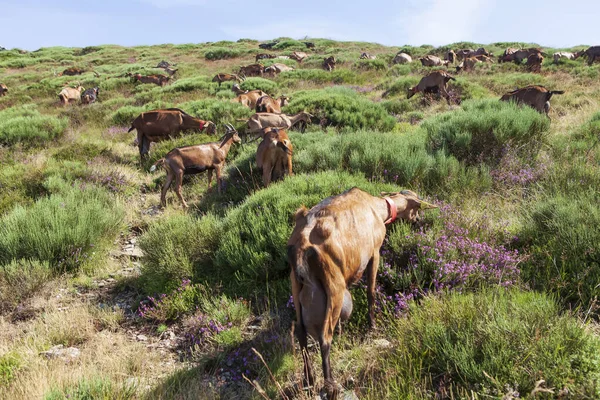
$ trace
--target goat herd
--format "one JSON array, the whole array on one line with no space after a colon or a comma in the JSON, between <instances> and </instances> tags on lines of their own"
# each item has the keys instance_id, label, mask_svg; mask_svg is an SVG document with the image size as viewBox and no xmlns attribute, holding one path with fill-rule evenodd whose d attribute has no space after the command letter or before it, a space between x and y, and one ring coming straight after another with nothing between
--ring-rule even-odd
<instances>
[{"instance_id":1,"label":"goat herd","mask_svg":"<svg viewBox=\"0 0 600 400\"><path fill-rule=\"evenodd\" d=\"M375 286L380 250L386 234L386 225L400 219L412 222L418 221L423 210L437 207L422 200L416 193L407 190L375 197L357 188L353 188L343 193L326 199L309 210L303 207L295 213L295 226L287 245L287 255L291 270L290 278L297 317L296 330L304 360L305 385L313 386L314 377L307 351L307 334L319 341L326 392L330 398L336 398L339 389L332 376L329 357L333 333L338 321L348 319L352 310L352 298L347 288L358 281L366 272L369 322L374 325L374 306ZM256 153L257 166L263 171L263 182L265 186L287 174L292 175L293 146L285 130L311 122L313 116L305 112L290 117L280 112L289 100L285 95L275 99L261 90L243 91L239 85L248 76L260 76L294 70L285 64L276 63L266 68L259 64L242 67L237 74L218 73L212 82L236 81L232 89L238 97L233 100L257 111L247 122L246 133L259 133L262 138ZM235 128L227 123L225 136L218 142L175 148L151 167L151 172L161 165L168 174L161 192L161 205L165 207L167 190L175 179L175 191L184 208L188 207L181 193L183 175L207 171L210 188L214 169L219 193L225 161L232 144L242 142ZM217 131L215 123L195 118L177 107L143 112L133 122L129 132L137 129L137 143L142 161L147 157L151 144L187 130L204 130L211 135ZM476 50L448 51L444 60L430 54L419 59L424 66L442 66L457 63L456 71L471 71L476 63L492 61L492 54L481 48ZM526 104L547 115L550 107L549 101L553 94L562 94L562 91L550 91L541 86L532 85L504 94L500 100ZM450 102L446 84L455 78L443 70L436 70L423 77L418 84L408 90L408 99L419 92L441 94ZM498 62L515 62L521 64L524 59L530 71L539 73L543 59L543 52L538 48L522 49L509 48L498 58ZM75 88L64 87L58 95L63 104L79 99L86 105L98 99L99 87L86 90L79 85ZM178 71L165 61L156 66L165 70L170 76L126 74L134 80L163 86ZM600 56L600 45L574 54L563 52L554 54L555 62L563 57L571 59L586 56L590 65ZM401 52L394 57L393 63L412 63L411 55ZM335 70L336 59L332 56L324 59L323 68L329 71ZM309 56L301 51L288 56L278 56L301 62ZM61 74L78 75L84 71L70 67ZM262 52L256 56L256 61L278 57ZM0 95L6 95L8 88L0 83ZM360 59L376 59L371 54L363 53ZM261 48L269 49L268 44L260 44Z\"/></svg>"}]
</instances>

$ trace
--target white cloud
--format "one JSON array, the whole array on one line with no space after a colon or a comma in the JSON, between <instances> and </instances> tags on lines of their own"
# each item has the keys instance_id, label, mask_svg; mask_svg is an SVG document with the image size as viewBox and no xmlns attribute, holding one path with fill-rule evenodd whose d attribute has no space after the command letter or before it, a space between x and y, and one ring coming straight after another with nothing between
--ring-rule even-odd
<instances>
[{"instance_id":1,"label":"white cloud","mask_svg":"<svg viewBox=\"0 0 600 400\"><path fill-rule=\"evenodd\" d=\"M403 38L408 43L415 45L425 44L440 45L461 41L475 41L476 30L480 25L485 23L485 19L489 16L496 0L457 0L453 1L443 0L430 0L425 2L420 0L414 7L423 11L399 17L399 22L404 32Z\"/></svg>"}]
</instances>

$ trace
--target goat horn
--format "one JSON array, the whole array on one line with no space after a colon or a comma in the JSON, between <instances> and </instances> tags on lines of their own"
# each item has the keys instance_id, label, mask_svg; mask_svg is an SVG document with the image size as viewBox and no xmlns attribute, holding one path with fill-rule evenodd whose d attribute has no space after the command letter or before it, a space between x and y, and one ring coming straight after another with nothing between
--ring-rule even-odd
<instances>
[{"instance_id":1,"label":"goat horn","mask_svg":"<svg viewBox=\"0 0 600 400\"><path fill-rule=\"evenodd\" d=\"M426 201L421 201L420 208L421 210L432 209L438 208L439 207L430 203L424 202Z\"/></svg>"}]
</instances>

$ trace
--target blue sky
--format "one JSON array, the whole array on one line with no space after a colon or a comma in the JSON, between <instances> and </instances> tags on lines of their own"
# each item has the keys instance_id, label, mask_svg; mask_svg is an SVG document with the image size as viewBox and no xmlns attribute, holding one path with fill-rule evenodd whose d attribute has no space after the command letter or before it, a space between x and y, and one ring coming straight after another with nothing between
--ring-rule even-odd
<instances>
[{"instance_id":1,"label":"blue sky","mask_svg":"<svg viewBox=\"0 0 600 400\"><path fill-rule=\"evenodd\" d=\"M135 45L173 43L194 43L223 40L236 40L242 37L264 40L282 36L297 38L312 37L376 42L387 45L422 44L440 45L463 40L484 43L503 41L536 42L546 46L565 47L581 44L600 44L600 32L598 20L600 16L600 0L537 0L375 0L367 1L311 0L289 1L189 0L18 0L8 1L0 0L0 46L8 48L18 47L30 50L51 46L82 46L105 44Z\"/></svg>"}]
</instances>

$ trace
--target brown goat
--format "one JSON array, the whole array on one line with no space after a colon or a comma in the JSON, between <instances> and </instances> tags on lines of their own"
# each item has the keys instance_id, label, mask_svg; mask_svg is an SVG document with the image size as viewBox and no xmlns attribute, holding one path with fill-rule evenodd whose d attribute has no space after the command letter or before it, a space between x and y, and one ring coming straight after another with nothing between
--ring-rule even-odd
<instances>
[{"instance_id":1,"label":"brown goat","mask_svg":"<svg viewBox=\"0 0 600 400\"><path fill-rule=\"evenodd\" d=\"M176 183L175 191L181 202L184 208L188 207L181 193L181 188L184 175L195 174L207 171L208 177L208 187L210 188L212 181L212 175L213 169L216 173L217 179L217 192L221 193L221 176L225 161L232 144L242 142L236 131L231 125L227 125L228 130L221 142L213 142L199 145L195 145L176 148L170 151L167 155L156 162L150 169L151 172L155 171L158 166L162 165L167 172L166 180L161 192L161 206L166 207L166 193L174 179Z\"/></svg>"},{"instance_id":2,"label":"brown goat","mask_svg":"<svg viewBox=\"0 0 600 400\"><path fill-rule=\"evenodd\" d=\"M270 66L266 67L264 70L265 73L269 73L272 77L273 76L280 73L283 72L293 71L295 69L293 68L281 63L275 63Z\"/></svg>"},{"instance_id":3,"label":"brown goat","mask_svg":"<svg viewBox=\"0 0 600 400\"><path fill-rule=\"evenodd\" d=\"M449 62L450 61L445 61L436 56L431 55L427 55L419 59L423 66L429 67L434 66L447 66Z\"/></svg>"},{"instance_id":4,"label":"brown goat","mask_svg":"<svg viewBox=\"0 0 600 400\"><path fill-rule=\"evenodd\" d=\"M521 49L507 48L503 54L503 55L499 57L498 61L499 63L506 62L514 62L517 64L521 64L523 60L527 60L530 55L537 53L542 53L542 50L539 48L533 48Z\"/></svg>"},{"instance_id":5,"label":"brown goat","mask_svg":"<svg viewBox=\"0 0 600 400\"><path fill-rule=\"evenodd\" d=\"M323 64L323 68L328 71L332 71L335 69L336 65L336 61L334 56L330 56L326 58L325 57Z\"/></svg>"},{"instance_id":6,"label":"brown goat","mask_svg":"<svg viewBox=\"0 0 600 400\"><path fill-rule=\"evenodd\" d=\"M245 133L249 134L260 132L266 128L273 127L277 128L288 129L300 122L309 123L313 116L306 112L301 112L295 115L289 116L284 114L266 113L256 113L248 119L247 124L248 129Z\"/></svg>"},{"instance_id":7,"label":"brown goat","mask_svg":"<svg viewBox=\"0 0 600 400\"><path fill-rule=\"evenodd\" d=\"M64 76L62 75L69 76L74 76L83 74L85 71L81 68L76 67L72 67L67 69L57 75L60 76Z\"/></svg>"},{"instance_id":8,"label":"brown goat","mask_svg":"<svg viewBox=\"0 0 600 400\"><path fill-rule=\"evenodd\" d=\"M527 67L530 72L539 73L541 72L542 63L544 58L541 53L533 53L528 56L526 64Z\"/></svg>"},{"instance_id":9,"label":"brown goat","mask_svg":"<svg viewBox=\"0 0 600 400\"><path fill-rule=\"evenodd\" d=\"M289 98L283 95L278 98L279 99L274 99L268 95L266 96L262 96L257 100L255 109L257 113L281 113L281 108L289 103Z\"/></svg>"},{"instance_id":10,"label":"brown goat","mask_svg":"<svg viewBox=\"0 0 600 400\"><path fill-rule=\"evenodd\" d=\"M357 188L353 188L341 194L325 199L309 210L303 207L296 212L294 229L287 244L287 258L291 268L292 293L297 317L295 329L303 354L305 383L310 386L314 385L314 376L307 350L307 334L319 342L322 361L322 367L329 398L336 398L337 390L330 366L330 351L334 330L339 320L346 321L352 312L352 297L347 289L366 273L369 323L372 328L375 324L374 305L376 278L380 257L380 249L386 236L386 225L400 219L415 222L420 219L420 210L435 207L422 201L414 192L406 191L390 194L383 198L373 196Z\"/></svg>"},{"instance_id":11,"label":"brown goat","mask_svg":"<svg viewBox=\"0 0 600 400\"><path fill-rule=\"evenodd\" d=\"M165 86L171 78L163 75L152 75L144 76L138 73L139 74L135 74L131 77L135 80L133 81L138 81L145 84L155 84L161 86Z\"/></svg>"},{"instance_id":12,"label":"brown goat","mask_svg":"<svg viewBox=\"0 0 600 400\"><path fill-rule=\"evenodd\" d=\"M473 70L476 64L481 62L478 58L474 57L467 57L469 58L464 58L462 62L457 66L456 67L456 72L463 70L466 72L470 71L474 71Z\"/></svg>"},{"instance_id":13,"label":"brown goat","mask_svg":"<svg viewBox=\"0 0 600 400\"><path fill-rule=\"evenodd\" d=\"M221 86L221 83L225 81L236 81L239 83L243 82L246 79L235 74L233 74L219 73L213 77L212 82L218 82L219 86Z\"/></svg>"},{"instance_id":14,"label":"brown goat","mask_svg":"<svg viewBox=\"0 0 600 400\"><path fill-rule=\"evenodd\" d=\"M236 97L231 101L239 103L251 109L255 109L257 102L259 98L268 95L261 90L252 90L241 94Z\"/></svg>"},{"instance_id":15,"label":"brown goat","mask_svg":"<svg viewBox=\"0 0 600 400\"><path fill-rule=\"evenodd\" d=\"M0 97L5 96L8 91L8 89L6 85L2 83L0 83Z\"/></svg>"},{"instance_id":16,"label":"brown goat","mask_svg":"<svg viewBox=\"0 0 600 400\"><path fill-rule=\"evenodd\" d=\"M407 98L409 99L417 93L426 91L435 88L447 99L448 103L450 103L450 96L447 91L447 83L451 80L455 80L455 78L451 76L445 71L434 71L429 74L421 79L418 85L413 87L408 90Z\"/></svg>"},{"instance_id":17,"label":"brown goat","mask_svg":"<svg viewBox=\"0 0 600 400\"><path fill-rule=\"evenodd\" d=\"M215 133L216 127L213 122L201 120L192 116L177 108L161 109L141 113L132 123L131 127L128 132L137 129L137 142L141 161L148 155L151 142L158 142L177 135L181 132L187 130L202 130L206 129L209 134Z\"/></svg>"},{"instance_id":18,"label":"brown goat","mask_svg":"<svg viewBox=\"0 0 600 400\"><path fill-rule=\"evenodd\" d=\"M272 59L277 57L276 55L272 54L262 53L260 53L255 56L255 61L258 62L259 60L266 59Z\"/></svg>"},{"instance_id":19,"label":"brown goat","mask_svg":"<svg viewBox=\"0 0 600 400\"><path fill-rule=\"evenodd\" d=\"M71 102L74 102L80 100L82 91L86 90L80 85L76 88L64 87L58 95L58 97L62 104L66 106Z\"/></svg>"},{"instance_id":20,"label":"brown goat","mask_svg":"<svg viewBox=\"0 0 600 400\"><path fill-rule=\"evenodd\" d=\"M290 58L295 60L300 63L309 56L308 55L308 54L304 52L302 52L294 51L290 56Z\"/></svg>"},{"instance_id":21,"label":"brown goat","mask_svg":"<svg viewBox=\"0 0 600 400\"><path fill-rule=\"evenodd\" d=\"M447 63L453 64L457 59L457 55L453 50L449 50L446 54L446 58L445 60L449 62Z\"/></svg>"},{"instance_id":22,"label":"brown goat","mask_svg":"<svg viewBox=\"0 0 600 400\"><path fill-rule=\"evenodd\" d=\"M264 72L264 66L260 64L252 64L250 65L241 67L238 73L240 75L252 77L259 76L263 76Z\"/></svg>"},{"instance_id":23,"label":"brown goat","mask_svg":"<svg viewBox=\"0 0 600 400\"><path fill-rule=\"evenodd\" d=\"M268 128L263 131L263 138L257 149L256 160L258 168L262 170L263 183L265 187L269 186L270 182L282 178L286 170L289 177L293 175L292 168L292 164L293 146L285 130L278 128Z\"/></svg>"},{"instance_id":24,"label":"brown goat","mask_svg":"<svg viewBox=\"0 0 600 400\"><path fill-rule=\"evenodd\" d=\"M533 108L539 112L544 113L548 116L550 108L550 99L555 94L563 94L565 91L548 91L545 87L537 85L530 85L510 92L503 95L500 99L502 101L513 101L519 104L525 104Z\"/></svg>"}]
</instances>

